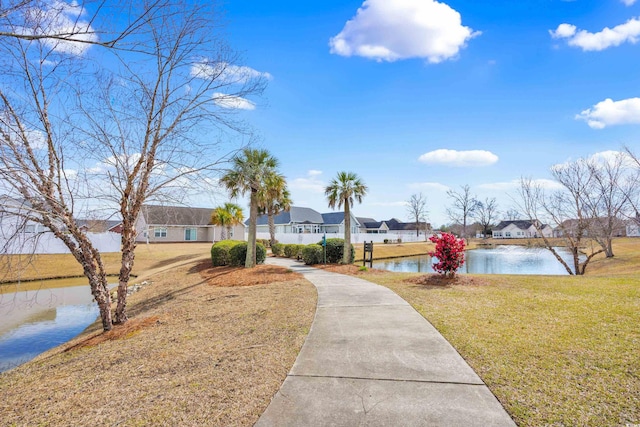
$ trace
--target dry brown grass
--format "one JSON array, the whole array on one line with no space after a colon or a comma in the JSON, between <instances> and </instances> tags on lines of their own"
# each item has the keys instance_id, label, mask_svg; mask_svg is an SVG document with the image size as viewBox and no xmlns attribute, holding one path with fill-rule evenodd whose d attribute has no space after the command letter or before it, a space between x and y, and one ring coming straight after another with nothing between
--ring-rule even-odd
<instances>
[{"instance_id":1,"label":"dry brown grass","mask_svg":"<svg viewBox=\"0 0 640 427\"><path fill-rule=\"evenodd\" d=\"M382 259L418 255L422 255L434 249L435 246L430 242L412 242L408 243L392 244L374 243L373 259ZM363 252L364 248L362 243L355 245L355 261L358 262L363 260Z\"/></svg>"},{"instance_id":2,"label":"dry brown grass","mask_svg":"<svg viewBox=\"0 0 640 427\"><path fill-rule=\"evenodd\" d=\"M70 254L52 254L48 255L4 255L0 257L0 283L9 282L72 277L79 277L83 275L82 268ZM161 271L169 266L173 266L177 263L184 263L210 256L211 243L173 243L169 244L142 244L137 247L133 275L138 276L142 274L153 274ZM104 253L102 258L109 275L118 275L120 266L120 253Z\"/></svg>"},{"instance_id":3,"label":"dry brown grass","mask_svg":"<svg viewBox=\"0 0 640 427\"><path fill-rule=\"evenodd\" d=\"M89 332L66 345L50 351L31 362L0 375L0 404L1 424L26 426L111 425L250 426L256 421L280 386L296 357L312 322L316 300L315 288L299 275L277 267L261 267L255 270L209 268L207 261L166 270L152 278L152 283L130 297L130 321L107 334Z\"/></svg>"}]
</instances>

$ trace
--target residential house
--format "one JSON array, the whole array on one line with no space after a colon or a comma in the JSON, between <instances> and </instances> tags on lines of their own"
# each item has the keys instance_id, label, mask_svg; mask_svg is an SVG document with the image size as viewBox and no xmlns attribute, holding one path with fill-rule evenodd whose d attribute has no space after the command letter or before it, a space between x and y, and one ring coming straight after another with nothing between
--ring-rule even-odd
<instances>
[{"instance_id":1,"label":"residential house","mask_svg":"<svg viewBox=\"0 0 640 427\"><path fill-rule=\"evenodd\" d=\"M419 222L417 228L415 222L403 222L395 218L382 221L376 221L371 218L358 218L361 227L360 229L362 233L373 234L394 234L401 238L404 236L425 236L425 239L432 234L431 224L423 221Z\"/></svg>"},{"instance_id":2,"label":"residential house","mask_svg":"<svg viewBox=\"0 0 640 427\"><path fill-rule=\"evenodd\" d=\"M275 233L280 233L293 234L340 233L344 233L344 212L334 212L322 214L310 208L292 206L289 211L282 212L274 216ZM268 215L262 215L257 218L257 233L269 233L268 219ZM353 214L351 216L351 227L353 233L357 233L361 225ZM244 225L248 225L248 220L246 220Z\"/></svg>"},{"instance_id":3,"label":"residential house","mask_svg":"<svg viewBox=\"0 0 640 427\"><path fill-rule=\"evenodd\" d=\"M372 218L360 217L356 217L360 225L360 232L370 234L388 234L389 228L385 222L381 221L377 221Z\"/></svg>"},{"instance_id":4,"label":"residential house","mask_svg":"<svg viewBox=\"0 0 640 427\"><path fill-rule=\"evenodd\" d=\"M497 226L493 228L493 238L502 239L527 238L534 238L541 237L536 228L536 224L541 229L541 233L546 237L553 237L553 229L547 224L541 224L540 222L534 223L538 220L507 220L505 221L501 221Z\"/></svg>"},{"instance_id":5,"label":"residential house","mask_svg":"<svg viewBox=\"0 0 640 427\"><path fill-rule=\"evenodd\" d=\"M595 231L598 235L600 230L608 228L607 218L588 218L582 220L582 237L588 237ZM554 237L574 236L577 232L580 223L578 219L569 219L564 221L555 228L553 233ZM622 219L614 218L613 237L623 237L628 235L627 229L628 223Z\"/></svg>"},{"instance_id":6,"label":"residential house","mask_svg":"<svg viewBox=\"0 0 640 427\"><path fill-rule=\"evenodd\" d=\"M222 227L211 225L212 208L197 208L177 206L151 205L143 205L135 227L138 232L137 241L150 243L171 242L213 242L221 239ZM244 225L233 226L230 239L244 240Z\"/></svg>"},{"instance_id":7,"label":"residential house","mask_svg":"<svg viewBox=\"0 0 640 427\"><path fill-rule=\"evenodd\" d=\"M120 234L122 233L122 221L118 220L87 219L79 219L75 221L83 231L88 232L100 233L105 232L112 232Z\"/></svg>"}]
</instances>

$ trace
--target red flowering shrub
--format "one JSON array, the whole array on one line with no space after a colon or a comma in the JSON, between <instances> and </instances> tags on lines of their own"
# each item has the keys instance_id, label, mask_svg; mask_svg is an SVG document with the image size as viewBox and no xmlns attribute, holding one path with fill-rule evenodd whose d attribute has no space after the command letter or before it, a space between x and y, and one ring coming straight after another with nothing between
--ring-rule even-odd
<instances>
[{"instance_id":1,"label":"red flowering shrub","mask_svg":"<svg viewBox=\"0 0 640 427\"><path fill-rule=\"evenodd\" d=\"M428 252L430 256L437 258L438 262L432 266L436 272L443 274L447 277L453 278L456 272L464 263L465 259L465 255L464 251L465 247L465 243L463 239L459 239L450 233L443 233L439 236L435 235L428 239L436 245L435 251Z\"/></svg>"}]
</instances>

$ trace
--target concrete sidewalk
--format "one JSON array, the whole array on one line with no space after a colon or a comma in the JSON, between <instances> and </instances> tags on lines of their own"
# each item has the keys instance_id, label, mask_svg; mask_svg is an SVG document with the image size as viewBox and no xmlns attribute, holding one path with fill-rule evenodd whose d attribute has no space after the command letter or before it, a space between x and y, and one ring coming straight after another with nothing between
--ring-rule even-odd
<instances>
[{"instance_id":1,"label":"concrete sidewalk","mask_svg":"<svg viewBox=\"0 0 640 427\"><path fill-rule=\"evenodd\" d=\"M482 381L448 342L418 313L405 301L389 289L354 277L318 270L288 259L268 258L266 263L284 266L301 273L316 286L318 293L317 311L309 334L291 371L256 426L514 426L514 422Z\"/></svg>"}]
</instances>

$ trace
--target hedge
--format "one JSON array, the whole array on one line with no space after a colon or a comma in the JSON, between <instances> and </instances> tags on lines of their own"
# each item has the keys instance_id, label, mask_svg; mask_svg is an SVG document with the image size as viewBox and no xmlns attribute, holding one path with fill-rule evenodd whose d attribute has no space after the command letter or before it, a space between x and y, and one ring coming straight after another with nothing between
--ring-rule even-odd
<instances>
[{"instance_id":1,"label":"hedge","mask_svg":"<svg viewBox=\"0 0 640 427\"><path fill-rule=\"evenodd\" d=\"M330 238L326 240L326 257L328 263L341 263L343 259L344 239L338 238ZM351 250L350 263L352 263L355 258L355 249L353 245L351 245ZM322 240L317 244L322 246Z\"/></svg>"},{"instance_id":2,"label":"hedge","mask_svg":"<svg viewBox=\"0 0 640 427\"><path fill-rule=\"evenodd\" d=\"M290 258L298 258L302 255L301 254L302 247L304 247L304 245L296 244L285 244L284 247L284 253L285 257Z\"/></svg>"},{"instance_id":3,"label":"hedge","mask_svg":"<svg viewBox=\"0 0 640 427\"><path fill-rule=\"evenodd\" d=\"M239 244L244 242L232 240L224 240L216 243L212 246L211 251L211 257L213 266L222 266L230 264L230 257L229 253L232 248Z\"/></svg>"},{"instance_id":4,"label":"hedge","mask_svg":"<svg viewBox=\"0 0 640 427\"><path fill-rule=\"evenodd\" d=\"M276 256L282 256L284 252L284 244L278 243L276 243L272 245L271 250L273 255Z\"/></svg>"},{"instance_id":5,"label":"hedge","mask_svg":"<svg viewBox=\"0 0 640 427\"><path fill-rule=\"evenodd\" d=\"M230 249L229 254L230 259L229 264L233 266L244 266L246 261L247 246L247 242L241 242ZM266 248L260 243L256 243L256 264L263 264L266 258Z\"/></svg>"},{"instance_id":6,"label":"hedge","mask_svg":"<svg viewBox=\"0 0 640 427\"><path fill-rule=\"evenodd\" d=\"M319 264L323 262L323 255L324 251L322 247L315 244L311 244L303 246L302 251L302 258L307 266L308 265Z\"/></svg>"}]
</instances>

